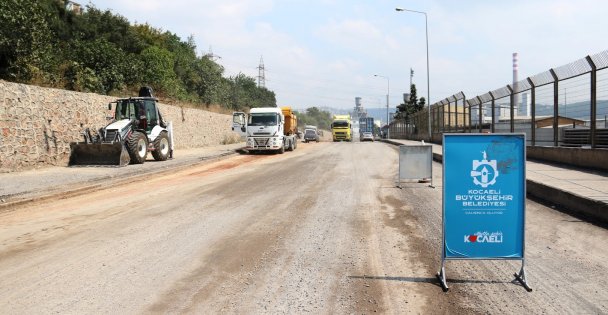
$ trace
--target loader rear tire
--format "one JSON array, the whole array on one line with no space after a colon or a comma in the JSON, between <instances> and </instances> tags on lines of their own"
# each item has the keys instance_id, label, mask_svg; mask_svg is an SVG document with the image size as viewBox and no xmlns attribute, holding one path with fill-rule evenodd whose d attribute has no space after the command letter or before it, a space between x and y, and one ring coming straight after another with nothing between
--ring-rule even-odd
<instances>
[{"instance_id":1,"label":"loader rear tire","mask_svg":"<svg viewBox=\"0 0 608 315\"><path fill-rule=\"evenodd\" d=\"M152 152L153 158L157 161L166 161L169 155L170 148L168 134L167 136L167 132L161 132L158 136L153 142L153 146L154 150Z\"/></svg>"},{"instance_id":2,"label":"loader rear tire","mask_svg":"<svg viewBox=\"0 0 608 315\"><path fill-rule=\"evenodd\" d=\"M127 141L127 150L129 154L130 158L130 164L143 164L147 157L148 149L148 145L146 137L143 133L135 131L131 135Z\"/></svg>"}]
</instances>

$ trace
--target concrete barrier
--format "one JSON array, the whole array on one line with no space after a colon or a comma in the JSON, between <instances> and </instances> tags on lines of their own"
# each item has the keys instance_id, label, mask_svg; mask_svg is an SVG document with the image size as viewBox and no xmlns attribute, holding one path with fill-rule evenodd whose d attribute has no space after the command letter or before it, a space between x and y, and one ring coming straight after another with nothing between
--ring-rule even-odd
<instances>
[{"instance_id":1,"label":"concrete barrier","mask_svg":"<svg viewBox=\"0 0 608 315\"><path fill-rule=\"evenodd\" d=\"M597 170L608 171L608 149L575 148L559 147L551 147L529 146L527 148L527 158L537 160L544 161Z\"/></svg>"}]
</instances>

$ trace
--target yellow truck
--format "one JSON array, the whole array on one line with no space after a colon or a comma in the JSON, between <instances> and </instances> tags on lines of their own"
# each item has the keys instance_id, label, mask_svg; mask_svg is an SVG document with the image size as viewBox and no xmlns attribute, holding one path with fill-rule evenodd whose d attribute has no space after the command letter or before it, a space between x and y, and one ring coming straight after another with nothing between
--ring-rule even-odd
<instances>
[{"instance_id":1,"label":"yellow truck","mask_svg":"<svg viewBox=\"0 0 608 315\"><path fill-rule=\"evenodd\" d=\"M333 121L331 125L333 140L334 142L339 141L352 141L352 127L350 115L333 115Z\"/></svg>"}]
</instances>

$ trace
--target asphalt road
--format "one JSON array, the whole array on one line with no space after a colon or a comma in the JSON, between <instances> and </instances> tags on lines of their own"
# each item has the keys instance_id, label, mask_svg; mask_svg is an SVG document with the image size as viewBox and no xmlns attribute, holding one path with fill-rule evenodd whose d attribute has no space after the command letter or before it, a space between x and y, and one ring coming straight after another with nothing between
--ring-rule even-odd
<instances>
[{"instance_id":1,"label":"asphalt road","mask_svg":"<svg viewBox=\"0 0 608 315\"><path fill-rule=\"evenodd\" d=\"M526 263L533 292L526 292L511 276L519 270L519 261L449 261L446 266L450 291L444 294L434 278L440 262L441 217L441 165L434 164L435 190L419 183L406 183L401 190L395 186L397 155L395 147L382 143L325 143L300 144L297 150L280 155L243 155L119 185L107 184L107 188L84 195L42 201L0 213L0 313L96 313L348 313L608 313L608 292L604 283L608 270L608 232L603 228L579 220L528 200Z\"/></svg>"}]
</instances>

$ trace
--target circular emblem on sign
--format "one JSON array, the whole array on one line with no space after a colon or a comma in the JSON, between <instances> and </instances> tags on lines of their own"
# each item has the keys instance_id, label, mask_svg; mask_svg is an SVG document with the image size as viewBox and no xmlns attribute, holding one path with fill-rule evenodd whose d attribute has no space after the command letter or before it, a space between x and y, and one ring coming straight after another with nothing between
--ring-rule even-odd
<instances>
[{"instance_id":1,"label":"circular emblem on sign","mask_svg":"<svg viewBox=\"0 0 608 315\"><path fill-rule=\"evenodd\" d=\"M483 160L473 160L472 167L471 176L473 179L474 184L485 188L496 183L496 178L498 177L499 173L497 169L497 160L487 160L487 155L485 151L483 151Z\"/></svg>"}]
</instances>

